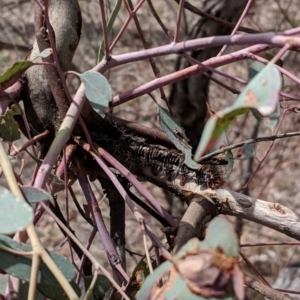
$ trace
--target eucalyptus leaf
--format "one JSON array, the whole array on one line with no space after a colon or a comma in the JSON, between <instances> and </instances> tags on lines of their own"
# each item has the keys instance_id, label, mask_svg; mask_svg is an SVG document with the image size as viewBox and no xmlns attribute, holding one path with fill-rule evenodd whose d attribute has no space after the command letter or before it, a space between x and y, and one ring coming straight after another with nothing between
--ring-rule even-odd
<instances>
[{"instance_id":1,"label":"eucalyptus leaf","mask_svg":"<svg viewBox=\"0 0 300 300\"><path fill-rule=\"evenodd\" d=\"M31 186L22 186L21 189L26 199L31 205L33 208L34 209L37 203L41 202L42 201L49 201L54 205L55 203L52 196L48 193L42 189L33 187Z\"/></svg>"},{"instance_id":2,"label":"eucalyptus leaf","mask_svg":"<svg viewBox=\"0 0 300 300\"><path fill-rule=\"evenodd\" d=\"M112 91L110 86L106 78L101 74L97 72L93 71L88 71L80 75L80 78L83 83L85 87L85 94L94 110L104 118L104 110L108 107L110 102L112 99Z\"/></svg>"},{"instance_id":3,"label":"eucalyptus leaf","mask_svg":"<svg viewBox=\"0 0 300 300\"><path fill-rule=\"evenodd\" d=\"M19 106L14 104L10 108L6 110L5 114L2 119L2 124L0 124L0 137L5 141L9 142L13 142L19 139L20 135L19 126L14 117L16 115L21 115L21 111Z\"/></svg>"},{"instance_id":4,"label":"eucalyptus leaf","mask_svg":"<svg viewBox=\"0 0 300 300\"><path fill-rule=\"evenodd\" d=\"M26 202L21 200L16 197L8 190L1 186L0 187L0 203L1 207L0 212L0 234L11 234L20 231L24 230L33 220L34 215L31 207Z\"/></svg>"},{"instance_id":5,"label":"eucalyptus leaf","mask_svg":"<svg viewBox=\"0 0 300 300\"><path fill-rule=\"evenodd\" d=\"M31 267L32 263L32 256L18 256L2 249L0 249L0 269L4 270L7 273L14 276L26 281L30 280ZM71 281L76 275L76 270L74 266L63 256L57 253L48 250L49 255L50 255L54 262L59 268L68 281ZM40 263L38 274L38 283L46 284L50 286L54 286L58 287L61 285L59 283L47 266L42 262ZM9 236L0 235L0 244L12 249L23 252L27 252L27 253L32 251L32 247L28 245L23 243L19 243L13 240Z\"/></svg>"},{"instance_id":6,"label":"eucalyptus leaf","mask_svg":"<svg viewBox=\"0 0 300 300\"><path fill-rule=\"evenodd\" d=\"M239 243L236 235L233 229L231 224L225 219L221 217L217 217L212 220L209 225L206 239L200 244L201 249L222 249L225 254L230 257L239 257Z\"/></svg>"},{"instance_id":7,"label":"eucalyptus leaf","mask_svg":"<svg viewBox=\"0 0 300 300\"><path fill-rule=\"evenodd\" d=\"M240 95L238 97L232 106L216 113L208 120L203 131L201 139L198 146L194 157L195 161L199 160L203 154L214 146L220 136L232 123L236 116L247 113L251 110L254 110L262 116L268 116L273 113L278 105L279 94L282 84L281 76L277 68L271 62L260 71L259 68L252 70L253 74L249 76L251 80Z\"/></svg>"},{"instance_id":8,"label":"eucalyptus leaf","mask_svg":"<svg viewBox=\"0 0 300 300\"><path fill-rule=\"evenodd\" d=\"M191 146L188 145L187 140L188 140L183 130L177 121L172 118L169 113L166 109L158 105L159 113L159 121L162 128L176 147L178 150L182 151L185 155L185 163L188 167L192 169L196 169L196 170L200 168L199 164L198 164L192 159Z\"/></svg>"},{"instance_id":9,"label":"eucalyptus leaf","mask_svg":"<svg viewBox=\"0 0 300 300\"><path fill-rule=\"evenodd\" d=\"M92 294L92 297L89 298L89 300L96 299L103 299L107 291L110 289L111 285L109 280L103 275L99 274L97 277ZM93 276L84 276L84 282L86 291L87 290L91 284L92 280L93 280Z\"/></svg>"},{"instance_id":10,"label":"eucalyptus leaf","mask_svg":"<svg viewBox=\"0 0 300 300\"><path fill-rule=\"evenodd\" d=\"M48 48L39 53L38 57L46 58L46 57L50 56L53 52L52 48Z\"/></svg>"},{"instance_id":11,"label":"eucalyptus leaf","mask_svg":"<svg viewBox=\"0 0 300 300\"><path fill-rule=\"evenodd\" d=\"M0 74L0 92L4 90L12 85L18 80L19 80L24 72L30 67L34 65L34 63L30 61L24 60L26 61L21 61L17 62L10 67L2 74Z\"/></svg>"},{"instance_id":12,"label":"eucalyptus leaf","mask_svg":"<svg viewBox=\"0 0 300 300\"><path fill-rule=\"evenodd\" d=\"M5 293L7 284L9 279L9 275L7 274L0 277L0 295L3 295L4 297Z\"/></svg>"}]
</instances>

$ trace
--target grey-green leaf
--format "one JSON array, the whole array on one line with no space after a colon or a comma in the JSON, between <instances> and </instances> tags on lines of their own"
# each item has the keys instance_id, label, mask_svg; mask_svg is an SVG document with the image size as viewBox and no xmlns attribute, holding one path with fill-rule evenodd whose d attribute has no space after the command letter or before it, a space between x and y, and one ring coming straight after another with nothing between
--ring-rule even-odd
<instances>
[{"instance_id":1,"label":"grey-green leaf","mask_svg":"<svg viewBox=\"0 0 300 300\"><path fill-rule=\"evenodd\" d=\"M5 275L3 275L0 279L0 295L3 295L4 297L6 288L9 278L9 275L7 274Z\"/></svg>"},{"instance_id":2,"label":"grey-green leaf","mask_svg":"<svg viewBox=\"0 0 300 300\"><path fill-rule=\"evenodd\" d=\"M22 186L21 189L23 193L26 198L26 200L30 203L33 208L33 210L38 202L49 200L53 205L55 204L52 196L48 193L42 189L29 186Z\"/></svg>"},{"instance_id":3,"label":"grey-green leaf","mask_svg":"<svg viewBox=\"0 0 300 300\"><path fill-rule=\"evenodd\" d=\"M45 284L43 283L39 283L37 287L38 291L45 297L48 299L53 300L68 300L69 298L61 287L56 285ZM70 283L72 287L78 296L80 297L81 293L81 291L78 285L73 281L70 282Z\"/></svg>"},{"instance_id":4,"label":"grey-green leaf","mask_svg":"<svg viewBox=\"0 0 300 300\"><path fill-rule=\"evenodd\" d=\"M8 190L0 186L0 203L1 207L0 212L0 234L11 234L20 231L24 230L32 221L34 216L32 208L26 202L21 200L17 198Z\"/></svg>"},{"instance_id":5,"label":"grey-green leaf","mask_svg":"<svg viewBox=\"0 0 300 300\"><path fill-rule=\"evenodd\" d=\"M111 286L110 282L105 276L100 274L97 278L94 287L92 294L92 295L93 296L88 299L92 300L92 298L96 299L100 299L104 298L105 294L109 289ZM86 290L88 289L92 281L93 277L91 276L85 276L84 278L84 282Z\"/></svg>"},{"instance_id":6,"label":"grey-green leaf","mask_svg":"<svg viewBox=\"0 0 300 300\"><path fill-rule=\"evenodd\" d=\"M191 146L188 145L187 141L188 139L185 134L184 131L178 123L178 122L171 117L168 111L164 108L158 105L159 111L159 121L162 128L176 147L178 150L182 151L185 155L185 163L188 167L192 169L196 169L196 170L200 168L199 164L198 164L192 159Z\"/></svg>"},{"instance_id":7,"label":"grey-green leaf","mask_svg":"<svg viewBox=\"0 0 300 300\"><path fill-rule=\"evenodd\" d=\"M97 72L93 71L88 71L80 75L80 78L83 83L85 87L85 94L92 106L95 111L103 117L104 117L104 110L108 107L110 102L112 99L112 91L110 86L106 78L101 74Z\"/></svg>"},{"instance_id":8,"label":"grey-green leaf","mask_svg":"<svg viewBox=\"0 0 300 300\"><path fill-rule=\"evenodd\" d=\"M221 217L217 217L211 221L208 227L207 237L200 245L201 249L207 249L205 248L215 249L219 248L222 249L225 254L230 257L238 257L239 253L239 243L236 235L230 223L225 219Z\"/></svg>"},{"instance_id":9,"label":"grey-green leaf","mask_svg":"<svg viewBox=\"0 0 300 300\"><path fill-rule=\"evenodd\" d=\"M29 282L31 269L32 261L31 256L18 256L4 250L0 249L0 269L4 270L7 273L14 276ZM59 254L54 252L48 251L51 257L55 263L69 282L76 276L76 270L74 266L63 256ZM60 286L57 280L45 264L42 261L39 268L38 279L38 283L42 283L56 286ZM31 246L23 243L19 243L13 240L9 236L0 235L0 244L15 250L24 252L28 252L32 251Z\"/></svg>"}]
</instances>

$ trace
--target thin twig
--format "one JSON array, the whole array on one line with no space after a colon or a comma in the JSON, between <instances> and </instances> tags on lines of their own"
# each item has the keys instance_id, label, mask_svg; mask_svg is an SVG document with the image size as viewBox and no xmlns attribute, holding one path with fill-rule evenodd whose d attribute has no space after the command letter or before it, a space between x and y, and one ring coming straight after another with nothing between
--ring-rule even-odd
<instances>
[{"instance_id":1,"label":"thin twig","mask_svg":"<svg viewBox=\"0 0 300 300\"><path fill-rule=\"evenodd\" d=\"M270 141L274 141L277 139L285 138L289 137L298 136L300 135L300 132L289 132L291 133L286 133L280 134L264 137L260 137L252 139L247 139L249 140L244 141L225 147L213 152L201 157L198 162L200 162L207 159L225 152L231 150L244 146L244 145L256 143Z\"/></svg>"}]
</instances>

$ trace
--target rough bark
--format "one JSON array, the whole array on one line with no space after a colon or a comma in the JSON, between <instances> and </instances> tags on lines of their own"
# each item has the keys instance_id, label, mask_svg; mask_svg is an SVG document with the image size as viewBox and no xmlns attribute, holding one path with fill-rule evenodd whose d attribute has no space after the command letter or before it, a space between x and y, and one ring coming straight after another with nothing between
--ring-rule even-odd
<instances>
[{"instance_id":1,"label":"rough bark","mask_svg":"<svg viewBox=\"0 0 300 300\"><path fill-rule=\"evenodd\" d=\"M53 96L48 80L49 72L53 72L57 82L60 83L55 67L51 66L32 66L25 74L23 79L24 91L22 98L27 119L32 135L38 134L48 130L49 132L48 138L42 142L47 144L51 143L60 124L61 118L58 108ZM55 42L60 66L63 71L68 71L74 54L80 39L81 25L81 12L77 1L57 0L49 0L49 16L51 24L55 34ZM36 35L37 39L34 43L33 47L28 57L29 60L34 60L34 62L42 62L42 59L37 57L39 53L49 46L46 30L40 7L36 4L35 14L36 22ZM21 120L20 122L22 131L26 132ZM44 43L38 43L38 39L44 39Z\"/></svg>"}]
</instances>

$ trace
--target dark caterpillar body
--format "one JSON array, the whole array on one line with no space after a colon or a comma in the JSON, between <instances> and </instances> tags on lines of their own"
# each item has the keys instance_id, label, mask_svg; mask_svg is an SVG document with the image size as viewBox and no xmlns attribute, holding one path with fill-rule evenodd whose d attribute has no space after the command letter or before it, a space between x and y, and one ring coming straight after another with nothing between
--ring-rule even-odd
<instances>
[{"instance_id":1,"label":"dark caterpillar body","mask_svg":"<svg viewBox=\"0 0 300 300\"><path fill-rule=\"evenodd\" d=\"M101 136L92 133L93 138L99 146L103 147L107 151L126 166L129 170L138 175L145 175L151 182L151 178L155 179L155 183L160 180L166 180L171 183L178 179L182 187L189 183L193 183L205 189L207 188L216 189L224 184L224 180L219 168L217 165L207 164L200 165L198 170L191 169L184 163L185 157L183 153L174 149L170 149L157 145L150 144L143 138L135 136L133 132L127 129L113 120L107 118L107 122L102 125Z\"/></svg>"}]
</instances>

